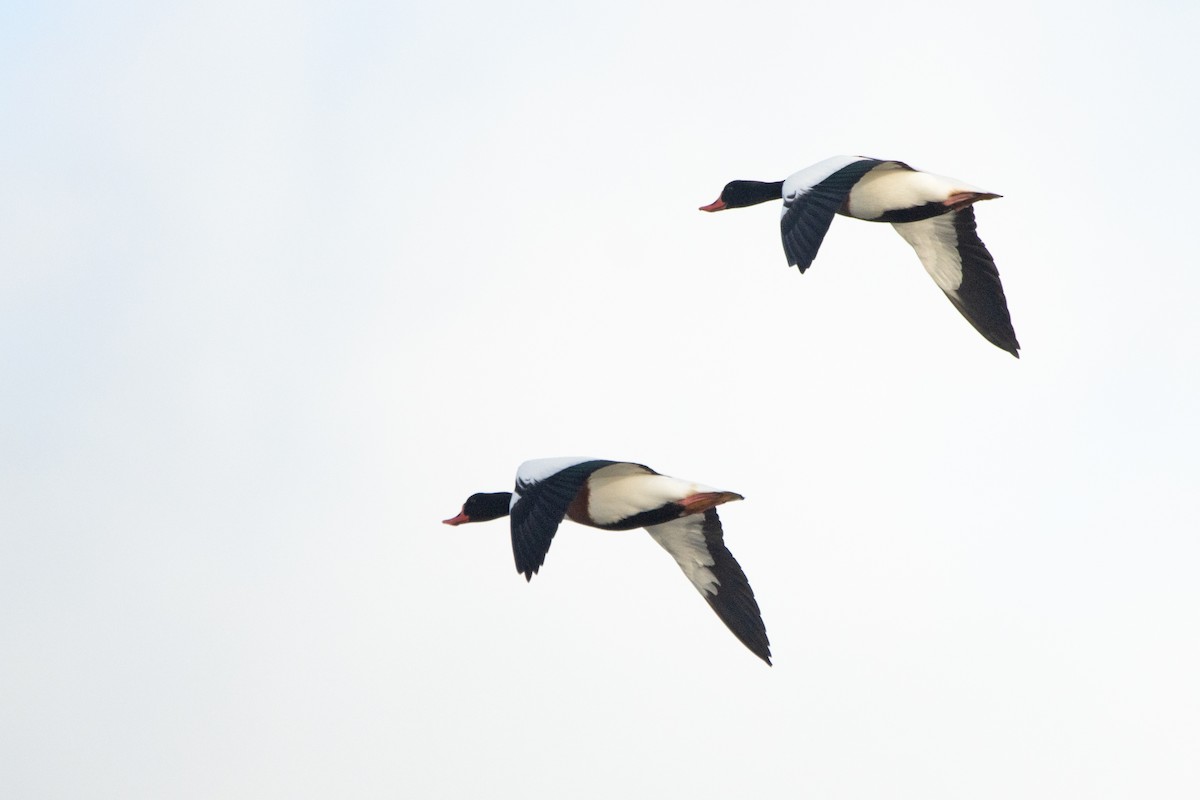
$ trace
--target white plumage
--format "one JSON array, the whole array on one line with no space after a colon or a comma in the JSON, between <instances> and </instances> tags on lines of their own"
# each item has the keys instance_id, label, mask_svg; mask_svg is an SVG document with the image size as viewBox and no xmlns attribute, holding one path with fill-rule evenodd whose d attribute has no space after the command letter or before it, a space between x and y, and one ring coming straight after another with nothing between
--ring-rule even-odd
<instances>
[{"instance_id":1,"label":"white plumage","mask_svg":"<svg viewBox=\"0 0 1200 800\"><path fill-rule=\"evenodd\" d=\"M467 499L458 515L444 521L451 526L508 517L516 569L529 579L540 570L559 526L565 518L591 527L615 531L643 528L670 554L684 574L734 635L757 656L770 664L769 642L755 597L744 572L725 545L723 529L716 507L743 497L736 493L715 490L705 485L662 475L641 464L575 457L530 460L519 465L513 492L476 493Z\"/></svg>"},{"instance_id":2,"label":"white plumage","mask_svg":"<svg viewBox=\"0 0 1200 800\"><path fill-rule=\"evenodd\" d=\"M780 221L782 245L789 264L804 272L813 262L835 215L840 214L863 220L890 223L915 250L924 267L955 307L988 341L1018 357L1019 348L994 260L977 234L972 204L999 197L962 181L914 169L899 161L845 155L829 158L801 170L778 182L736 180L726 184L719 199L700 209L711 212L783 199Z\"/></svg>"}]
</instances>

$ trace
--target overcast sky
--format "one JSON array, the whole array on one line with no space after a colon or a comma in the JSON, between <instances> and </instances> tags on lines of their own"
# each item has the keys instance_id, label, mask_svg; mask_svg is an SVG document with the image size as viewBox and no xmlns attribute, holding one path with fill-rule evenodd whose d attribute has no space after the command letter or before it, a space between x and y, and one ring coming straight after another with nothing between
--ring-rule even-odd
<instances>
[{"instance_id":1,"label":"overcast sky","mask_svg":"<svg viewBox=\"0 0 1200 800\"><path fill-rule=\"evenodd\" d=\"M1195 3L798 3L249 3L9 3L0 14L0 614L0 796L18 798L478 798L482 797L1189 798L1200 794L1200 422L1200 278L1194 244L1200 9ZM566 454L632 461L746 496L722 509L727 542L757 591L776 661L769 669L726 632L665 553L644 532L606 533L565 523L531 584L514 571L506 523L445 528L469 493L508 490L521 460ZM977 208L979 231L999 266L1023 354L1019 361L988 344L952 308L893 229L839 217L807 274L786 268L775 205L710 215L699 212L731 178L775 180L839 152L895 159L1004 195Z\"/></svg>"}]
</instances>

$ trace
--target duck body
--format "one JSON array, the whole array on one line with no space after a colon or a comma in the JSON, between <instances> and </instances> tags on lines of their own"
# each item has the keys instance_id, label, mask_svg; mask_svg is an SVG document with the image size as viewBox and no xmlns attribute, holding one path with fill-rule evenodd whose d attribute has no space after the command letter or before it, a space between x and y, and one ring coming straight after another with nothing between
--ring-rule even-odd
<instances>
[{"instance_id":1,"label":"duck body","mask_svg":"<svg viewBox=\"0 0 1200 800\"><path fill-rule=\"evenodd\" d=\"M988 341L1019 358L1019 348L996 265L976 232L973 203L1000 197L961 181L913 169L903 162L854 156L836 156L805 168L780 182L734 181L727 185L719 199L700 210L716 211L782 199L781 236L788 263L803 272L811 265L836 214L866 221L891 223L905 240L914 248L925 269L958 310Z\"/></svg>"},{"instance_id":2,"label":"duck body","mask_svg":"<svg viewBox=\"0 0 1200 800\"><path fill-rule=\"evenodd\" d=\"M471 495L459 515L444 522L454 525L509 516L512 545L517 570L529 580L540 570L558 527L564 519L603 530L620 531L644 528L674 559L683 572L730 630L753 652L770 665L769 643L758 606L744 572L723 543L723 529L715 507L727 502L744 499L739 494L715 490L704 485L663 475L639 463L573 457L527 461L518 468L514 492Z\"/></svg>"}]
</instances>

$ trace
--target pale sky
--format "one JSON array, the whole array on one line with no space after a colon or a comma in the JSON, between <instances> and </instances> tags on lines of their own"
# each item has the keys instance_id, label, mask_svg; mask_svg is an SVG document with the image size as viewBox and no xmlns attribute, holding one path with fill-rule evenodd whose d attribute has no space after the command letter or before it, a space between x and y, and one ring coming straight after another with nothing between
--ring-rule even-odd
<instances>
[{"instance_id":1,"label":"pale sky","mask_svg":"<svg viewBox=\"0 0 1200 800\"><path fill-rule=\"evenodd\" d=\"M765 3L250 3L13 3L0 12L0 655L0 796L16 798L478 798L482 797L1189 798L1200 795L1200 423L1200 272L1192 244L1200 9L1193 3ZM508 490L520 461L568 454L627 460L746 496L722 509L727 542L756 590L776 661L769 669L734 640L650 536L564 525L531 584L514 571L506 523L443 527L471 492ZM838 217L808 273L786 268L775 205L710 215L699 212L731 178L773 180L839 152L894 159L1004 195L977 208L979 233L998 263L1023 354L1019 362L986 342L954 311L892 228Z\"/></svg>"}]
</instances>

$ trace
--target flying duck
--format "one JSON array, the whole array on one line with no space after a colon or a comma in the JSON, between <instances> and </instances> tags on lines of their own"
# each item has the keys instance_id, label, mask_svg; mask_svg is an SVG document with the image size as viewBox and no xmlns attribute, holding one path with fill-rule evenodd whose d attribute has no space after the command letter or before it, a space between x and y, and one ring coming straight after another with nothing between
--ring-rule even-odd
<instances>
[{"instance_id":1,"label":"flying duck","mask_svg":"<svg viewBox=\"0 0 1200 800\"><path fill-rule=\"evenodd\" d=\"M784 181L770 182L738 180L728 183L717 200L699 210L712 212L783 199L781 225L783 245L788 261L803 273L812 263L835 213L874 222L889 222L914 249L929 274L963 316L991 343L1019 358L1019 348L995 262L976 233L973 203L1001 197L952 179L915 170L903 162L854 156L836 156L797 172Z\"/></svg>"},{"instance_id":2,"label":"flying duck","mask_svg":"<svg viewBox=\"0 0 1200 800\"><path fill-rule=\"evenodd\" d=\"M756 600L745 574L724 543L722 526L715 506L744 498L740 495L663 475L639 463L569 457L527 461L518 468L514 492L478 493L468 498L458 515L443 522L448 525L481 522L509 516L512 546L517 570L530 580L542 565L553 538L564 517L589 527L617 531L644 528L676 561L684 573L733 634L757 656L770 665L769 642Z\"/></svg>"}]
</instances>

